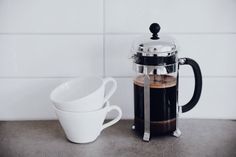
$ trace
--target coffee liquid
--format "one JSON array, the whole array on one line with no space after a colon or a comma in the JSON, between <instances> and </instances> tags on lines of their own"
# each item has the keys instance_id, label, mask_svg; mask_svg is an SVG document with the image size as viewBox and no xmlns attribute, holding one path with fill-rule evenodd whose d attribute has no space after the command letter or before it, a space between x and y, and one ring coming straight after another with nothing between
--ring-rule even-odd
<instances>
[{"instance_id":1,"label":"coffee liquid","mask_svg":"<svg viewBox=\"0 0 236 157\"><path fill-rule=\"evenodd\" d=\"M151 133L152 135L170 133L176 130L176 103L177 93L176 78L172 77L173 76L161 75L150 75L150 127ZM144 76L138 76L134 81L134 93L135 115L135 129L142 134L143 134L144 130Z\"/></svg>"}]
</instances>

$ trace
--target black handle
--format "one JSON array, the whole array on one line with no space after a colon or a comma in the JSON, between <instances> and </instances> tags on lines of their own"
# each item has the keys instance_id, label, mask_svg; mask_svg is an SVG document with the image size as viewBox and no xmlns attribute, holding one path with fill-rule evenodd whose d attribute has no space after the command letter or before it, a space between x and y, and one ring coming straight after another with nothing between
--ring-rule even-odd
<instances>
[{"instance_id":1,"label":"black handle","mask_svg":"<svg viewBox=\"0 0 236 157\"><path fill-rule=\"evenodd\" d=\"M182 112L186 112L190 110L196 105L200 98L202 89L202 76L200 68L197 62L192 59L188 58L183 58L179 59L179 64L182 65L190 65L192 67L194 74L195 82L195 86L193 95L191 99L187 104L182 106Z\"/></svg>"}]
</instances>

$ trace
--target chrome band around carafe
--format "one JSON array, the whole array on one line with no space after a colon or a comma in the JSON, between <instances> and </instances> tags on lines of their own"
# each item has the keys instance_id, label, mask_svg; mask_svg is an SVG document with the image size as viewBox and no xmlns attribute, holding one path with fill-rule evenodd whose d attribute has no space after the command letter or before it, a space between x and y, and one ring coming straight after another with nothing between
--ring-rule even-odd
<instances>
[{"instance_id":1,"label":"chrome band around carafe","mask_svg":"<svg viewBox=\"0 0 236 157\"><path fill-rule=\"evenodd\" d=\"M147 68L152 69L151 72L155 69L156 69L156 73L154 74L161 75L169 74L175 72L176 72L176 71L178 67L177 63L172 64L168 65L158 66L142 65L134 63L133 66L134 71L138 72L139 73L144 73L144 69Z\"/></svg>"}]
</instances>

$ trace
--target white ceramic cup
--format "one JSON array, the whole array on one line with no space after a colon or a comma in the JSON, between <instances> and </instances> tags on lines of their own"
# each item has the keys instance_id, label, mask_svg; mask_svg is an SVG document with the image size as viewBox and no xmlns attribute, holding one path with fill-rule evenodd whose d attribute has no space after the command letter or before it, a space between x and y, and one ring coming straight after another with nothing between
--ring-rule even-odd
<instances>
[{"instance_id":1,"label":"white ceramic cup","mask_svg":"<svg viewBox=\"0 0 236 157\"><path fill-rule=\"evenodd\" d=\"M60 85L55 89L52 92L50 96L51 101L54 103L55 107L61 110L68 111L80 111L78 112L85 111L83 112L88 111L96 110L103 107L104 103L112 96L115 91L117 87L117 83L115 79L108 77L110 78L104 78L104 79L97 77L87 77L85 78L81 78L73 79ZM108 83L111 83L112 85L109 91L105 91L106 87Z\"/></svg>"},{"instance_id":2,"label":"white ceramic cup","mask_svg":"<svg viewBox=\"0 0 236 157\"><path fill-rule=\"evenodd\" d=\"M122 112L119 106L110 106L108 101L101 109L95 111L83 112L73 112L63 111L58 109L54 107L55 110L58 118L63 129L69 141L76 143L88 143L93 141L97 139L97 138L100 134L102 130L114 124L120 120L122 115ZM115 110L118 112L118 116L114 119L104 124L103 123L105 119L108 112L113 111L111 110Z\"/></svg>"}]
</instances>

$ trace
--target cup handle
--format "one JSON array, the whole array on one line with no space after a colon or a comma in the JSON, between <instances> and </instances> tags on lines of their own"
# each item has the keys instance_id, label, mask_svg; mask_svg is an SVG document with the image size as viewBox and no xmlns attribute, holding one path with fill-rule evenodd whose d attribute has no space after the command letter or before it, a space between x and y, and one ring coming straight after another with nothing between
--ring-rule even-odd
<instances>
[{"instance_id":1,"label":"cup handle","mask_svg":"<svg viewBox=\"0 0 236 157\"><path fill-rule=\"evenodd\" d=\"M104 103L108 101L109 99L114 93L117 88L117 84L116 80L110 77L109 77L107 78L106 78L102 81L104 81L104 86L106 86L110 81L112 83L112 87L111 88L109 92L108 90L108 94L106 94L104 99Z\"/></svg>"},{"instance_id":2,"label":"cup handle","mask_svg":"<svg viewBox=\"0 0 236 157\"><path fill-rule=\"evenodd\" d=\"M116 123L120 120L122 116L122 112L120 108L121 107L116 106L112 105L114 106L109 106L108 111L107 109L107 113L113 110L116 110L118 112L118 116L114 119L104 124L103 123L102 130L103 130L108 127L110 127L110 126L115 124Z\"/></svg>"}]
</instances>

